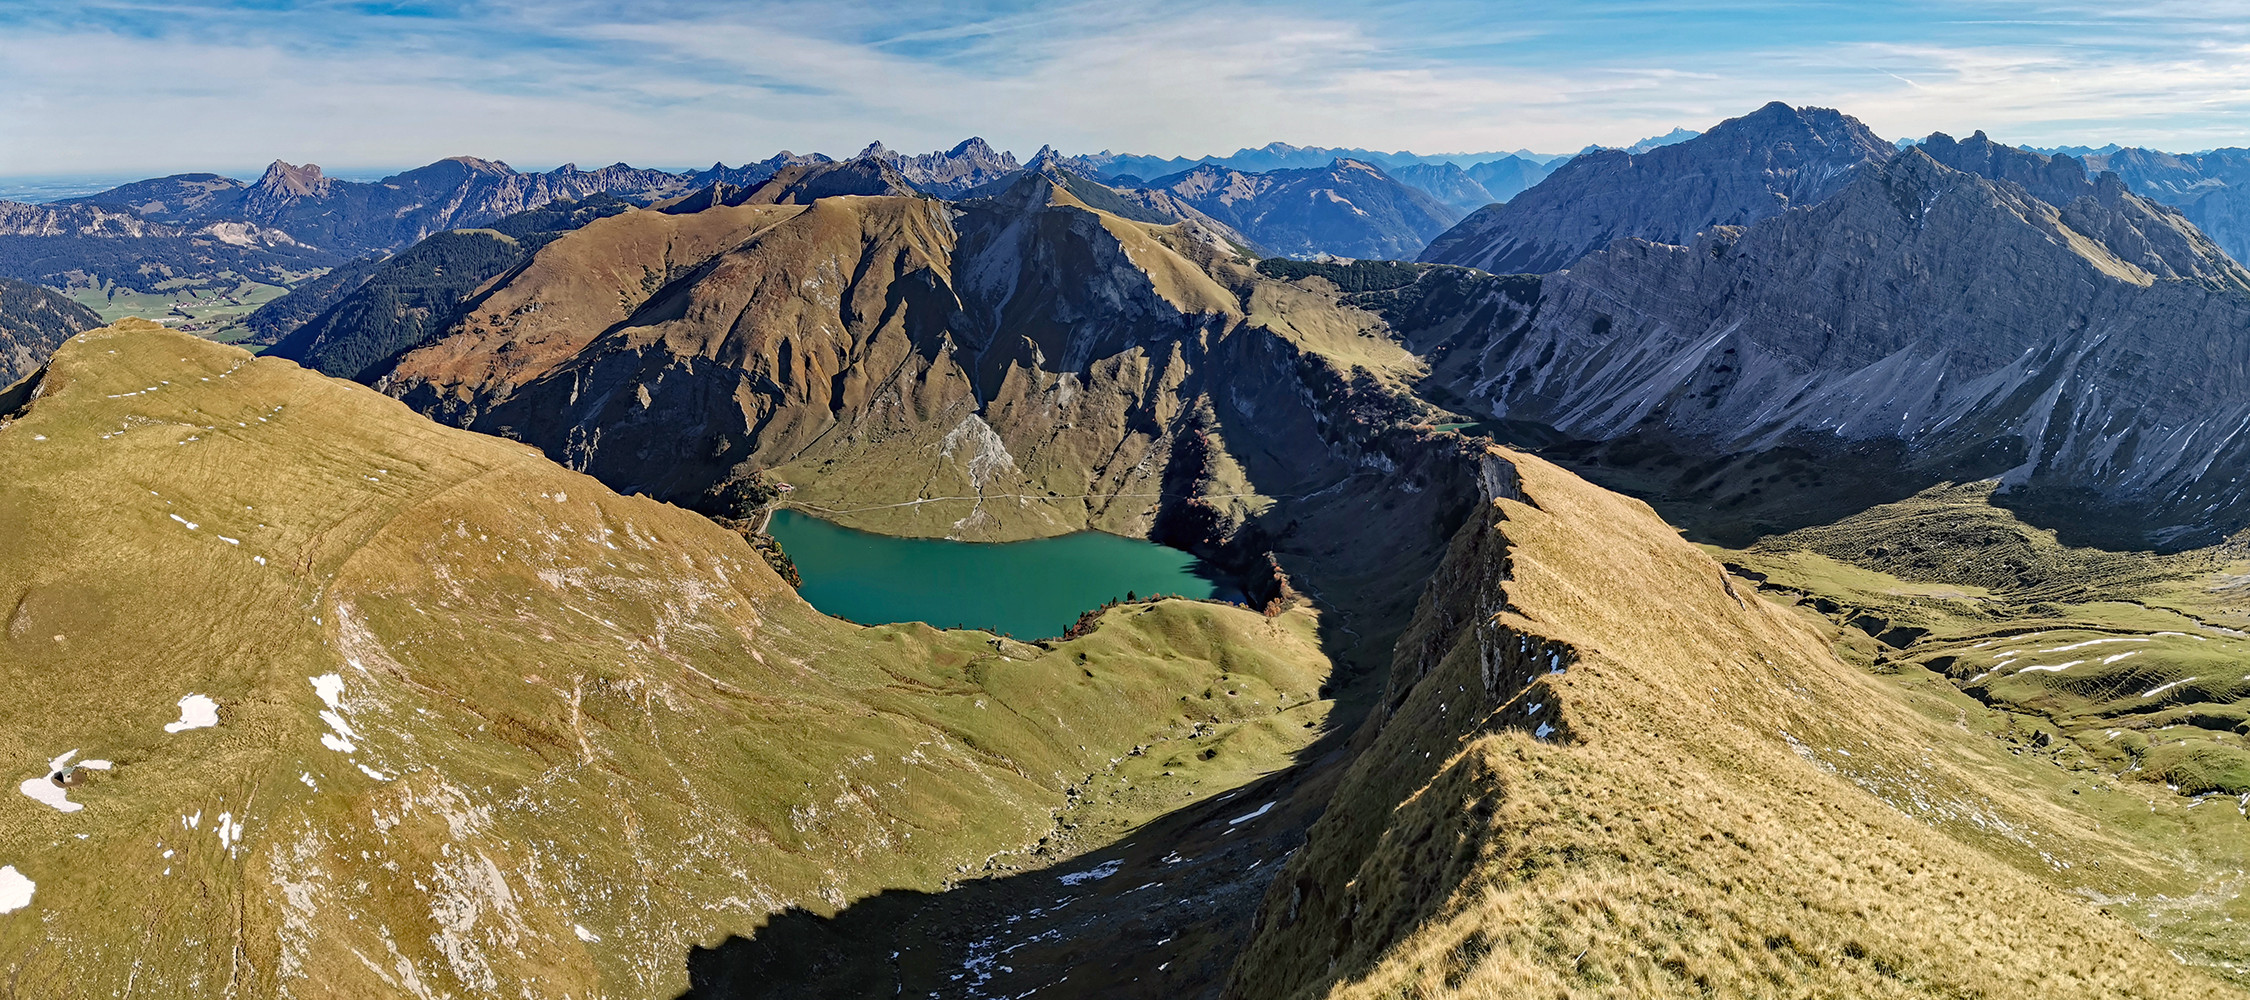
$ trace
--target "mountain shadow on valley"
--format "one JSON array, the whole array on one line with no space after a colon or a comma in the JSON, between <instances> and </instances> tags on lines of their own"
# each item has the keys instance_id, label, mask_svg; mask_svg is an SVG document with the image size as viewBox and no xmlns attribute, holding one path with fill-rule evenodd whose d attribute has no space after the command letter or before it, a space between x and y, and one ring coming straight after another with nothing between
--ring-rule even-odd
<instances>
[{"instance_id":1,"label":"mountain shadow on valley","mask_svg":"<svg viewBox=\"0 0 2250 1000\"><path fill-rule=\"evenodd\" d=\"M773 915L757 932L693 950L685 957L691 986L678 1000L850 1000L878 996L1016 996L1060 986L1075 995L1161 1000L1217 997L1235 956L1245 947L1269 883L1318 817L1347 756L1348 731L1333 728L1284 770L1226 793L1198 800L1123 833L1114 844L1064 861L1047 846L1004 863L1051 865L972 878L938 893L893 888L853 902L829 916L798 907ZM1065 836L1075 824L1067 813L1056 832Z\"/></svg>"}]
</instances>

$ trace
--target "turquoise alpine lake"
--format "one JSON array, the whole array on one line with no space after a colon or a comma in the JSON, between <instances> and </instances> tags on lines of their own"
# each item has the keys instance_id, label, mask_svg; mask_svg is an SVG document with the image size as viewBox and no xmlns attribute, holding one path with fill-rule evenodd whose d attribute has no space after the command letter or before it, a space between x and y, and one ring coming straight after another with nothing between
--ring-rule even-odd
<instances>
[{"instance_id":1,"label":"turquoise alpine lake","mask_svg":"<svg viewBox=\"0 0 2250 1000\"><path fill-rule=\"evenodd\" d=\"M1143 540L1090 531L1043 539L1003 543L978 543L888 536L849 529L788 508L775 511L767 530L796 564L803 582L799 593L820 612L865 624L919 621L943 628L968 627L1031 640L1058 636L1068 630L1083 612L1130 594L1239 599L1212 568L1184 552Z\"/></svg>"}]
</instances>

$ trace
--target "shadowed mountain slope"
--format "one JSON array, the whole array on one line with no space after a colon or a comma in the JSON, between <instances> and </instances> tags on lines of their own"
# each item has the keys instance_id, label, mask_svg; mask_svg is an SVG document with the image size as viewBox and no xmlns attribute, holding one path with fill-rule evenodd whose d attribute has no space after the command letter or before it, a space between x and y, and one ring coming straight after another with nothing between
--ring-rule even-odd
<instances>
[{"instance_id":1,"label":"shadowed mountain slope","mask_svg":"<svg viewBox=\"0 0 2250 1000\"><path fill-rule=\"evenodd\" d=\"M51 203L57 205L88 204L116 211L133 213L152 221L172 223L192 221L220 212L239 201L247 185L236 179L208 173L189 173L134 182L91 195Z\"/></svg>"},{"instance_id":2,"label":"shadowed mountain slope","mask_svg":"<svg viewBox=\"0 0 2250 1000\"><path fill-rule=\"evenodd\" d=\"M92 204L31 205L0 201L0 275L61 287L112 284L149 293L171 279L227 272L280 285L338 261L336 254L301 243L282 230L236 219L157 222L125 209Z\"/></svg>"},{"instance_id":3,"label":"shadowed mountain slope","mask_svg":"<svg viewBox=\"0 0 2250 1000\"><path fill-rule=\"evenodd\" d=\"M1745 225L1795 207L1816 204L1849 183L1858 164L1888 158L1894 149L1855 119L1827 108L1792 108L1776 101L1744 117L1726 120L1698 137L1635 154L1619 150L1589 150L1504 204L1479 210L1430 242L1418 260L1464 265L1498 273L1544 273L1558 270L1622 237L1680 245L1710 227Z\"/></svg>"},{"instance_id":4,"label":"shadowed mountain slope","mask_svg":"<svg viewBox=\"0 0 2250 1000\"><path fill-rule=\"evenodd\" d=\"M100 325L100 317L90 309L48 288L0 277L0 386L12 385L30 375L46 363L48 356L69 336Z\"/></svg>"},{"instance_id":5,"label":"shadowed mountain slope","mask_svg":"<svg viewBox=\"0 0 2250 1000\"><path fill-rule=\"evenodd\" d=\"M1511 155L1497 160L1474 164L1463 170L1468 176L1491 194L1495 201L1510 200L1542 181L1569 158L1551 162L1544 162Z\"/></svg>"},{"instance_id":6,"label":"shadowed mountain slope","mask_svg":"<svg viewBox=\"0 0 2250 1000\"><path fill-rule=\"evenodd\" d=\"M2033 198L2022 185L1958 171L1911 147L1818 205L1742 228L1712 228L1687 247L1623 240L1542 281L1437 277L1448 291L1417 297L1403 323L1416 350L1445 356L1430 389L1472 410L1593 440L1645 438L1678 455L1861 452L1857 464L1940 478L2000 476L2012 486L2100 501L2078 526L2108 525L2119 545L2211 541L2250 517L2231 484L2250 460L2250 382L2240 361L2240 331L2250 326L2250 278L2175 213L2105 182L2088 182L2065 160L2032 181L2080 195L2061 208ZM1721 512L1790 491L1779 476L1719 474L1691 459L1673 471Z\"/></svg>"}]
</instances>

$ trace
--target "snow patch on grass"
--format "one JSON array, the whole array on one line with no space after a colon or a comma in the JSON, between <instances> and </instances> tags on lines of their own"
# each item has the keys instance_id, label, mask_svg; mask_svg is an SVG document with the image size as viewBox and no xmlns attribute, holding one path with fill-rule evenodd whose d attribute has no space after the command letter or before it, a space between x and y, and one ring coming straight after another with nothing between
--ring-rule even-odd
<instances>
[{"instance_id":1,"label":"snow patch on grass","mask_svg":"<svg viewBox=\"0 0 2250 1000\"><path fill-rule=\"evenodd\" d=\"M74 812L83 809L82 804L68 800L66 789L56 784L49 777L41 776L24 780L19 787L23 794L63 812Z\"/></svg>"},{"instance_id":2,"label":"snow patch on grass","mask_svg":"<svg viewBox=\"0 0 2250 1000\"><path fill-rule=\"evenodd\" d=\"M1122 868L1123 861L1114 859L1102 863L1093 868L1078 872L1063 874L1057 878L1064 885L1076 886L1087 882L1102 880L1117 874Z\"/></svg>"},{"instance_id":3,"label":"snow patch on grass","mask_svg":"<svg viewBox=\"0 0 2250 1000\"><path fill-rule=\"evenodd\" d=\"M1251 812L1228 820L1230 827L1255 819L1268 813L1274 806L1275 802L1269 801Z\"/></svg>"},{"instance_id":4,"label":"snow patch on grass","mask_svg":"<svg viewBox=\"0 0 2250 1000\"><path fill-rule=\"evenodd\" d=\"M2139 698L2151 698L2180 685L2192 682L2199 678L2191 676L2183 679L2162 684L2141 694Z\"/></svg>"},{"instance_id":5,"label":"snow patch on grass","mask_svg":"<svg viewBox=\"0 0 2250 1000\"><path fill-rule=\"evenodd\" d=\"M166 733L176 733L187 730L214 727L219 723L216 702L207 696L199 694L188 694L177 701L181 714L180 720L164 725Z\"/></svg>"},{"instance_id":6,"label":"snow patch on grass","mask_svg":"<svg viewBox=\"0 0 2250 1000\"><path fill-rule=\"evenodd\" d=\"M0 913L14 912L29 905L37 884L21 873L12 865L0 866Z\"/></svg>"}]
</instances>

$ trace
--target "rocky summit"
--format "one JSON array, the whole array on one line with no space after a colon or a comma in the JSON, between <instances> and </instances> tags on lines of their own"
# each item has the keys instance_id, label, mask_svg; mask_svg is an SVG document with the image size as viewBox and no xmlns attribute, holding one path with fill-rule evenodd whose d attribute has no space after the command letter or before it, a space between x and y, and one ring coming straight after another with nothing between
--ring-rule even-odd
<instances>
[{"instance_id":1,"label":"rocky summit","mask_svg":"<svg viewBox=\"0 0 2250 1000\"><path fill-rule=\"evenodd\" d=\"M1855 119L1831 109L1791 107L1777 101L1739 118L1726 120L1698 137L1637 153L1605 149L1587 150L1508 203L1479 210L1430 242L1417 259L1473 267L1498 273L1544 273L1558 270L1622 237L1679 245L1710 226L1749 224L1795 207L1814 205L1849 183L1858 164L1887 158L1894 148Z\"/></svg>"}]
</instances>

